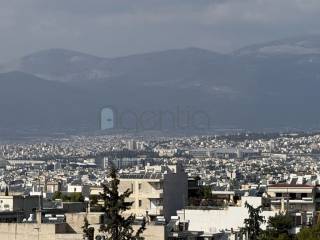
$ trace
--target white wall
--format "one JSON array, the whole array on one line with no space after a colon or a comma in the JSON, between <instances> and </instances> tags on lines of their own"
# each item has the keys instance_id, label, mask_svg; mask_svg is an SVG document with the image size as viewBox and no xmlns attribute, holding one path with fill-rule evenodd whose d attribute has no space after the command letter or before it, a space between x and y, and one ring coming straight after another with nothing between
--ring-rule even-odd
<instances>
[{"instance_id":1,"label":"white wall","mask_svg":"<svg viewBox=\"0 0 320 240\"><path fill-rule=\"evenodd\" d=\"M203 231L209 233L214 233L223 230L239 229L244 226L244 219L248 217L248 209L243 206L239 207L230 207L220 210L203 210L189 209L176 211L181 220L189 220L189 231ZM274 216L276 212L270 211L265 211L260 215L264 216L266 221L267 221L270 216ZM254 207L261 205L261 197L260 200L260 204L258 198L254 198L250 197L250 204L254 204ZM266 227L266 223L261 226L264 230Z\"/></svg>"},{"instance_id":2,"label":"white wall","mask_svg":"<svg viewBox=\"0 0 320 240\"><path fill-rule=\"evenodd\" d=\"M82 186L78 185L68 185L67 188L67 192L70 193L75 193L73 192L81 193L82 191Z\"/></svg>"}]
</instances>

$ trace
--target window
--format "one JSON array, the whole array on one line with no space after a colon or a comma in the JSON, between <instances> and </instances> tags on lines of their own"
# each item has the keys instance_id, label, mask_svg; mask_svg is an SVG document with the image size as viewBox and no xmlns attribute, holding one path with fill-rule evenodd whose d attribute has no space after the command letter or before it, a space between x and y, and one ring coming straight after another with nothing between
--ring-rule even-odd
<instances>
[{"instance_id":1,"label":"window","mask_svg":"<svg viewBox=\"0 0 320 240\"><path fill-rule=\"evenodd\" d=\"M139 192L141 190L142 186L142 184L140 182L138 185Z\"/></svg>"},{"instance_id":2,"label":"window","mask_svg":"<svg viewBox=\"0 0 320 240\"><path fill-rule=\"evenodd\" d=\"M290 193L289 196L291 200L295 200L296 198L296 193Z\"/></svg>"},{"instance_id":3,"label":"window","mask_svg":"<svg viewBox=\"0 0 320 240\"><path fill-rule=\"evenodd\" d=\"M139 207L143 206L142 205L142 200L139 200Z\"/></svg>"},{"instance_id":4,"label":"window","mask_svg":"<svg viewBox=\"0 0 320 240\"><path fill-rule=\"evenodd\" d=\"M276 197L282 197L282 193L276 193Z\"/></svg>"},{"instance_id":5,"label":"window","mask_svg":"<svg viewBox=\"0 0 320 240\"><path fill-rule=\"evenodd\" d=\"M307 193L301 193L301 198L307 198L308 197Z\"/></svg>"}]
</instances>

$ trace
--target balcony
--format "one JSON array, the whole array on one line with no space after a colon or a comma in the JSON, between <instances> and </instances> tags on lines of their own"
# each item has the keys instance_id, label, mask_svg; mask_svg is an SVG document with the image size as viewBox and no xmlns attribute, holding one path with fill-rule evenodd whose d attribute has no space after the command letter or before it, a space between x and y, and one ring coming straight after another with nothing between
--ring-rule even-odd
<instances>
[{"instance_id":1,"label":"balcony","mask_svg":"<svg viewBox=\"0 0 320 240\"><path fill-rule=\"evenodd\" d=\"M313 198L311 197L303 197L302 200L306 201L313 202Z\"/></svg>"},{"instance_id":2,"label":"balcony","mask_svg":"<svg viewBox=\"0 0 320 240\"><path fill-rule=\"evenodd\" d=\"M159 206L152 208L148 210L148 214L151 216L159 216L163 215L163 206Z\"/></svg>"},{"instance_id":3,"label":"balcony","mask_svg":"<svg viewBox=\"0 0 320 240\"><path fill-rule=\"evenodd\" d=\"M305 203L306 204L314 203L314 201L312 197L305 197L301 199L289 199L289 203L294 204L292 203L297 203L301 204ZM281 201L282 197L274 197L272 198L271 199L271 203L274 204L281 204ZM286 204L288 200L287 199L286 197L283 197L284 204Z\"/></svg>"},{"instance_id":4,"label":"balcony","mask_svg":"<svg viewBox=\"0 0 320 240\"><path fill-rule=\"evenodd\" d=\"M145 192L141 192L139 193L140 197L144 198L155 199L159 199L163 198L163 189L155 190L157 189L152 189L151 191Z\"/></svg>"}]
</instances>

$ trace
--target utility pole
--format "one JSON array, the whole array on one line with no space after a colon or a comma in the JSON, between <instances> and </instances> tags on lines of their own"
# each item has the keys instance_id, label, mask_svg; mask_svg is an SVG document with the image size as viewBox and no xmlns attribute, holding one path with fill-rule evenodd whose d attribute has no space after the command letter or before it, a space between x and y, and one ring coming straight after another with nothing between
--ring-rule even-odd
<instances>
[{"instance_id":1,"label":"utility pole","mask_svg":"<svg viewBox=\"0 0 320 240\"><path fill-rule=\"evenodd\" d=\"M287 189L287 215L289 212L289 199L288 186Z\"/></svg>"}]
</instances>

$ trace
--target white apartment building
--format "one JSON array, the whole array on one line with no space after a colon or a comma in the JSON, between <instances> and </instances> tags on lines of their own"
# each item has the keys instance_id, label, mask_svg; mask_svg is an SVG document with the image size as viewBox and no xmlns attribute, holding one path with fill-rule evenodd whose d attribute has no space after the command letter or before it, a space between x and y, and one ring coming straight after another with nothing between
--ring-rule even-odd
<instances>
[{"instance_id":1,"label":"white apartment building","mask_svg":"<svg viewBox=\"0 0 320 240\"><path fill-rule=\"evenodd\" d=\"M314 223L315 218L316 214L316 198L315 200L316 192L316 187L314 186L302 184L276 184L268 186L267 193L270 199L271 203L271 210L281 212L289 212L290 215L294 216L294 223L297 228L295 233L299 231L302 226L307 225Z\"/></svg>"},{"instance_id":2,"label":"white apartment building","mask_svg":"<svg viewBox=\"0 0 320 240\"><path fill-rule=\"evenodd\" d=\"M118 191L123 192L129 189L133 192L128 200L128 201L132 201L133 205L129 212L134 214L137 216L148 216L152 220L159 216L164 216L168 221L172 215L176 215L176 210L184 208L187 202L188 192L188 177L181 165L177 165L159 166L146 166L143 170L127 173L123 173L119 174L120 182ZM92 186L90 195L98 195L103 189Z\"/></svg>"},{"instance_id":3,"label":"white apartment building","mask_svg":"<svg viewBox=\"0 0 320 240\"><path fill-rule=\"evenodd\" d=\"M267 193L270 198L271 202L271 209L281 211L292 210L296 210L304 212L315 212L315 187L313 186L301 184L274 184L267 187Z\"/></svg>"},{"instance_id":4,"label":"white apartment building","mask_svg":"<svg viewBox=\"0 0 320 240\"><path fill-rule=\"evenodd\" d=\"M242 197L240 202L238 206L217 207L215 208L206 207L202 208L200 207L183 209L177 211L177 219L182 222L186 222L188 226L188 230L190 233L195 232L201 232L201 236L205 239L236 239L236 236L239 236L240 229L244 227L244 220L249 217L248 210L245 206L246 202L256 208L262 205L262 197L251 197ZM265 218L266 222L261 226L262 229L266 229L268 219L276 214L276 212L272 211L265 210L260 214ZM221 234L226 238L218 238Z\"/></svg>"}]
</instances>

